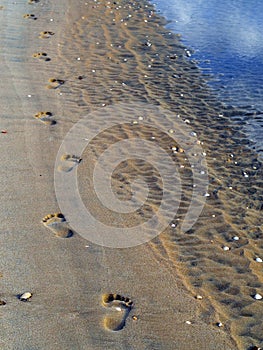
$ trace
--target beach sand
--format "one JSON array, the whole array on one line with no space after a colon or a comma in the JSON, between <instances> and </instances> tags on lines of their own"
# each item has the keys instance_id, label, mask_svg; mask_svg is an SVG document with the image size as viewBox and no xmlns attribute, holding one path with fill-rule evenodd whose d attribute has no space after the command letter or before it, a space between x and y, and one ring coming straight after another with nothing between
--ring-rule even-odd
<instances>
[{"instance_id":1,"label":"beach sand","mask_svg":"<svg viewBox=\"0 0 263 350\"><path fill-rule=\"evenodd\" d=\"M2 1L0 27L2 35L1 104L1 257L0 298L5 305L1 305L0 348L25 350L50 349L152 349L248 349L253 346L263 346L262 301L253 299L254 294L263 294L262 266L255 259L263 256L262 235L262 167L238 125L230 122L229 115L239 113L218 103L194 63L190 61L178 35L172 34L164 27L165 21L154 13L150 3L143 1L82 1L58 0L22 1L12 2ZM161 130L173 123L171 115L178 115L197 135L206 155L209 178L209 185L206 203L198 220L188 232L182 232L180 225L190 205L192 180L189 174L191 167L185 159L186 150L177 149L175 156L185 181L179 209L174 218L175 225L171 225L149 242L133 247L115 249L91 242L74 230L67 221L71 212L55 215L61 211L55 192L56 171L67 173L78 167L79 188L85 204L97 218L110 227L117 223L125 227L146 220L159 206L161 191L156 169L149 170L149 163L137 163L132 159L122 163L112 184L121 199L129 199L131 189L126 180L147 173L153 182L149 203L134 215L112 213L100 206L91 188L90 175L98 158L107 147L134 134L141 139L154 137L155 142L169 153L174 145L168 136L164 136ZM62 161L62 166L58 171L55 165L60 146L69 130L83 118L100 129L109 106L116 106L126 114L124 105L137 107L141 103L168 109L171 113L151 120L153 130L146 130L138 124L138 115L131 119L131 125L123 125L101 133L81 155L70 149ZM26 291L33 294L25 303L18 298ZM169 202L166 209L170 211L176 203ZM129 151L123 154L129 159Z\"/></svg>"}]
</instances>

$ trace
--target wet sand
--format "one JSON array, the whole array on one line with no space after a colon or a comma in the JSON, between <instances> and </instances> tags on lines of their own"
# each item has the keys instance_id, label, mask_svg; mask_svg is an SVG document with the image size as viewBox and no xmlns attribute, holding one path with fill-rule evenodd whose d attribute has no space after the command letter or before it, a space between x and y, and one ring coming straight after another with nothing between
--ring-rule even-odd
<instances>
[{"instance_id":1,"label":"wet sand","mask_svg":"<svg viewBox=\"0 0 263 350\"><path fill-rule=\"evenodd\" d=\"M262 301L253 299L254 294L263 294L262 279L262 265L254 259L263 257L262 234L262 168L239 127L230 123L228 116L237 112L219 104L208 88L195 64L190 61L179 37L168 32L163 26L166 22L153 13L150 4L146 2L81 1L77 7L74 1L47 1L3 3L0 25L3 36L1 55L1 149L2 155L1 180L1 284L0 297L6 304L1 306L0 347L4 349L197 349L248 349L252 346L263 346ZM191 202L192 169L184 157L186 150L172 152L173 144L168 131L173 121L170 114L151 119L153 130L146 130L131 119L131 125L124 125L98 135L82 155L76 155L72 149L60 171L71 172L71 167L77 168L80 190L84 203L98 219L107 223L128 226L146 220L155 212L161 198L160 182L157 169L149 169L149 162L138 163L132 159L122 163L112 183L113 188L121 199L130 199L129 179L146 173L152 184L148 204L132 215L123 216L108 211L100 205L91 189L90 175L98 158L107 147L134 134L143 140L153 136L156 143L173 156L185 184L179 208L172 224L153 240L140 246L123 249L112 249L89 242L71 228L67 220L71 212L55 215L61 211L56 198L54 182L54 167L59 147L72 126L84 117L90 121L91 127L102 124L107 106L122 104L137 104L142 103L162 107L177 115L197 134L208 164L209 186L204 210L191 230L182 233L181 224ZM23 303L18 297L25 292L33 293L29 301ZM168 202L168 210L173 210L174 203ZM166 127L168 136L164 136L161 130Z\"/></svg>"}]
</instances>

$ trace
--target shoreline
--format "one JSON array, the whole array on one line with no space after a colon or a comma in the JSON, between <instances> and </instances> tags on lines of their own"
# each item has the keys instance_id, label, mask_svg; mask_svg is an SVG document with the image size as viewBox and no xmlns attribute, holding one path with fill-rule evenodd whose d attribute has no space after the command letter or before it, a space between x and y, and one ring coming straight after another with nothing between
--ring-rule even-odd
<instances>
[{"instance_id":1,"label":"shoreline","mask_svg":"<svg viewBox=\"0 0 263 350\"><path fill-rule=\"evenodd\" d=\"M184 48L176 35L171 35L162 27L164 20L153 13L151 5L146 2L122 5L108 2L83 2L77 10L73 1L41 2L34 4L7 4L1 12L5 35L4 44L5 71L2 75L4 86L0 92L4 102L2 113L3 145L2 188L6 189L3 194L2 250L3 268L1 299L7 301L1 310L4 315L2 342L6 349L22 348L51 349L104 349L194 349L206 346L216 349L231 349L262 345L260 329L261 312L259 305L251 296L262 291L262 271L254 259L262 253L260 217L262 192L262 169L253 152L246 147L247 139L224 114L231 113L223 108L210 93L197 67L186 58ZM83 117L98 110L103 114L103 108L121 102L131 103L142 102L161 106L189 121L191 127L198 135L206 154L209 176L209 196L201 216L189 234L182 234L179 226L174 229L169 227L157 238L144 245L128 249L111 249L90 243L76 233L71 238L59 239L41 223L41 218L59 211L54 188L54 164L59 147L69 129ZM84 204L91 201L87 176L91 161L100 155L105 145L115 143L130 132L124 128L109 134L102 134L82 156L83 160L77 167ZM124 309L125 327L119 332L111 332L107 328L119 322L112 309L101 305L101 298L106 293L117 293L134 301L132 309ZM192 194L187 189L177 215L183 218ZM28 290L33 293L32 301L22 304L15 296ZM131 161L121 172L128 177L136 171L136 165ZM38 120L33 116L42 111L53 113L50 119ZM94 201L93 212L107 220L105 212ZM159 143L165 149L171 147L171 140L160 139ZM32 56L39 52L46 52L51 61ZM49 31L55 34L47 38L38 38L41 31ZM35 13L37 20L22 18L25 13ZM129 190L125 185L121 193L124 199L128 198ZM158 128L162 121L153 118L153 127ZM58 79L66 82L58 85L48 79ZM137 128L138 137L144 137L144 131ZM221 248L226 245L231 248L228 253ZM114 184L118 190L120 184L117 178ZM199 294L204 297L200 301L194 297ZM163 124L172 122L167 116ZM222 321L222 328L216 325ZM143 216L147 217L146 207ZM133 220L142 219L140 215ZM184 164L180 157L179 164Z\"/></svg>"}]
</instances>

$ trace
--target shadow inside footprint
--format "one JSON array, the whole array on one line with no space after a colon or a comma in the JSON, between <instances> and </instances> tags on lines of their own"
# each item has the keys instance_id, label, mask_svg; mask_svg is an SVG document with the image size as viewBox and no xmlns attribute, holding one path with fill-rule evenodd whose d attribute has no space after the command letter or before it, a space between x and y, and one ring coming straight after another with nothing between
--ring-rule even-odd
<instances>
[{"instance_id":1,"label":"shadow inside footprint","mask_svg":"<svg viewBox=\"0 0 263 350\"><path fill-rule=\"evenodd\" d=\"M69 172L81 162L82 160L81 158L75 155L65 154L61 157L62 164L58 168L59 171Z\"/></svg>"},{"instance_id":2,"label":"shadow inside footprint","mask_svg":"<svg viewBox=\"0 0 263 350\"><path fill-rule=\"evenodd\" d=\"M125 326L126 320L129 314L133 304L132 300L126 297L124 297L118 294L113 294L109 293L111 294L104 294L102 297L102 305L110 309L109 310L108 314L104 317L103 324L105 328L106 329L112 331L118 331L122 330Z\"/></svg>"},{"instance_id":3,"label":"shadow inside footprint","mask_svg":"<svg viewBox=\"0 0 263 350\"><path fill-rule=\"evenodd\" d=\"M60 79L50 78L49 81L50 84L46 86L49 89L56 89L58 88L65 83L65 80Z\"/></svg>"},{"instance_id":4,"label":"shadow inside footprint","mask_svg":"<svg viewBox=\"0 0 263 350\"><path fill-rule=\"evenodd\" d=\"M26 19L30 19L37 20L37 17L33 14L25 14L22 16Z\"/></svg>"},{"instance_id":5,"label":"shadow inside footprint","mask_svg":"<svg viewBox=\"0 0 263 350\"><path fill-rule=\"evenodd\" d=\"M38 53L34 53L33 56L35 58L36 58L46 61L50 61L51 59L52 58L48 57L47 53L43 52L36 52Z\"/></svg>"},{"instance_id":6,"label":"shadow inside footprint","mask_svg":"<svg viewBox=\"0 0 263 350\"><path fill-rule=\"evenodd\" d=\"M45 124L50 125L55 125L56 123L56 121L52 119L51 118L53 114L50 112L38 112L34 117L38 120L39 120Z\"/></svg>"},{"instance_id":7,"label":"shadow inside footprint","mask_svg":"<svg viewBox=\"0 0 263 350\"><path fill-rule=\"evenodd\" d=\"M66 220L63 214L61 213L56 213L54 214L49 214L42 219L42 223L52 231L57 237L64 238L68 238L72 236L73 234L72 230L70 229Z\"/></svg>"},{"instance_id":8,"label":"shadow inside footprint","mask_svg":"<svg viewBox=\"0 0 263 350\"><path fill-rule=\"evenodd\" d=\"M41 33L40 31L39 38L43 39L47 39L54 35L55 33L51 31L42 31Z\"/></svg>"}]
</instances>

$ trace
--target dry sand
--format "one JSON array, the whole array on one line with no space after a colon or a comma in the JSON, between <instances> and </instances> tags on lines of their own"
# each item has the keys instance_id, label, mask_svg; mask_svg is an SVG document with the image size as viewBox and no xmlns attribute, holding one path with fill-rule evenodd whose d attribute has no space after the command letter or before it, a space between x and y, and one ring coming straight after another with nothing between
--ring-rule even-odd
<instances>
[{"instance_id":1,"label":"dry sand","mask_svg":"<svg viewBox=\"0 0 263 350\"><path fill-rule=\"evenodd\" d=\"M188 60L177 36L171 34L162 26L164 21L156 16L147 2L78 1L62 0L53 1L43 0L28 3L24 1L11 2L6 0L2 2L0 26L2 36L1 61L1 129L7 132L0 134L2 160L1 173L1 280L0 299L7 303L1 306L0 348L5 350L70 349L174 349L247 349L252 345L263 346L262 302L253 300L254 293L262 293L262 267L253 260L262 254L262 171L254 153L246 147L248 143L237 126L231 125L227 116L235 112L220 105L208 90L196 66ZM169 228L149 243L126 249L111 249L88 242L76 232L70 238L70 227L63 216L52 215L60 211L54 190L54 165L60 145L69 129L89 112L99 110L103 117L103 107L121 102L130 103L145 102L162 106L188 120L202 142L207 155L210 185L207 203L199 220L187 234L180 231L180 227ZM90 191L87 175L92 167L92 159L98 157L106 145L114 143L133 132L128 128L123 127L113 132L100 135L82 156L82 163L76 158L67 158L62 172L78 166L81 191L85 204L92 202L94 215L107 222L109 215L98 204ZM120 168L124 181L138 171L144 174L147 170L147 164L138 169L136 162L129 161ZM191 196L187 186L176 218L182 218L187 210ZM123 180L116 177L113 187L122 189L120 194L125 200L129 193L129 186L123 186ZM171 141L156 132L155 136L163 149L171 150ZM137 215L128 217L127 224L150 215L146 207ZM29 302L21 302L18 296L27 291L33 294ZM158 181L152 191L157 201L150 203L150 207L158 206ZM146 137L148 132L137 126L134 132L140 137ZM184 164L184 158L178 153L178 164ZM159 128L160 120L154 120L153 127ZM186 171L181 177L191 182ZM168 126L171 121L168 116L163 121ZM231 251L223 251L222 246L229 246ZM196 300L195 295L201 295L204 299Z\"/></svg>"}]
</instances>

